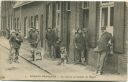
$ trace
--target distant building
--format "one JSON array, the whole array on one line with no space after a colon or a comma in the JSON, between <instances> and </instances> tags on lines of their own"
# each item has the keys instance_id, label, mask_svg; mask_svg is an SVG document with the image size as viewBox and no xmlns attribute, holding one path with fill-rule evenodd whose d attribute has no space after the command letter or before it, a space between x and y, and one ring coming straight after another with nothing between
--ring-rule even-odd
<instances>
[{"instance_id":1,"label":"distant building","mask_svg":"<svg viewBox=\"0 0 128 82\"><path fill-rule=\"evenodd\" d=\"M69 52L69 62L73 63L74 59L74 44L73 40L74 34L74 30L78 28L87 28L88 32L88 44L90 48L90 50L94 49L97 45L97 41L99 38L101 34L100 28L103 26L107 26L107 30L113 34L114 38L114 56L112 56L109 60L110 66L107 67L109 68L113 68L116 62L116 66L118 66L118 71L121 73L126 72L127 68L127 44L128 40L126 35L128 27L128 15L127 17L128 11L128 6L126 2L80 2L60 1L62 2L56 1L24 1L21 2L19 1L14 4L16 5L4 6L12 2L9 2L3 1L2 4L2 29L9 27L10 29L21 30L25 38L29 37L28 36L28 32L31 27L39 29L40 33L41 42L41 46L44 48L46 47L45 36L47 28L57 28L57 32L58 36L62 39L62 45L66 47ZM96 66L97 56L95 53L89 53L89 64L95 66ZM13 23L6 22L12 17L13 17Z\"/></svg>"}]
</instances>

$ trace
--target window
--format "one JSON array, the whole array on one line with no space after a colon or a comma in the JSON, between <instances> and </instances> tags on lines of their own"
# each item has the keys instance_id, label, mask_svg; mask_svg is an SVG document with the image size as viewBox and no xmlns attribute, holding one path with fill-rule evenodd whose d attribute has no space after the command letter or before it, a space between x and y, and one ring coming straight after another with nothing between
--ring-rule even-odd
<instances>
[{"instance_id":1,"label":"window","mask_svg":"<svg viewBox=\"0 0 128 82\"><path fill-rule=\"evenodd\" d=\"M83 2L82 5L83 10L84 9L88 9L89 7L89 2Z\"/></svg>"},{"instance_id":2,"label":"window","mask_svg":"<svg viewBox=\"0 0 128 82\"><path fill-rule=\"evenodd\" d=\"M60 13L57 13L57 25L61 24L60 23Z\"/></svg>"},{"instance_id":3,"label":"window","mask_svg":"<svg viewBox=\"0 0 128 82\"><path fill-rule=\"evenodd\" d=\"M19 18L17 18L17 29L21 29L19 27Z\"/></svg>"},{"instance_id":4,"label":"window","mask_svg":"<svg viewBox=\"0 0 128 82\"><path fill-rule=\"evenodd\" d=\"M106 1L107 2L101 2L100 7L100 27L104 26L108 28L105 29L113 35L113 29L114 15L114 2L110 2ZM99 35L101 35L101 31L100 33L101 30L100 28L100 31L98 32L100 32Z\"/></svg>"},{"instance_id":5,"label":"window","mask_svg":"<svg viewBox=\"0 0 128 82\"><path fill-rule=\"evenodd\" d=\"M60 2L57 2L57 10L60 10L61 9L61 5Z\"/></svg>"},{"instance_id":6,"label":"window","mask_svg":"<svg viewBox=\"0 0 128 82\"><path fill-rule=\"evenodd\" d=\"M113 26L114 18L114 7L111 7L110 10L110 26Z\"/></svg>"},{"instance_id":7,"label":"window","mask_svg":"<svg viewBox=\"0 0 128 82\"><path fill-rule=\"evenodd\" d=\"M39 28L38 24L39 26L38 21L38 15L36 15L34 19L34 25L37 30Z\"/></svg>"},{"instance_id":8,"label":"window","mask_svg":"<svg viewBox=\"0 0 128 82\"><path fill-rule=\"evenodd\" d=\"M114 3L112 2L105 1L107 2L102 2L101 5L102 5L101 8L102 6L101 10L102 9L101 22L101 26L109 26L107 27L113 26L114 18Z\"/></svg>"},{"instance_id":9,"label":"window","mask_svg":"<svg viewBox=\"0 0 128 82\"><path fill-rule=\"evenodd\" d=\"M13 26L12 27L13 22L12 19L12 15L10 20L11 26L11 30Z\"/></svg>"},{"instance_id":10,"label":"window","mask_svg":"<svg viewBox=\"0 0 128 82\"><path fill-rule=\"evenodd\" d=\"M56 26L57 30L56 31L58 36L60 37L61 33L60 31L61 31L60 27L61 29L61 3L59 2L57 2L56 8L57 6L56 13Z\"/></svg>"},{"instance_id":11,"label":"window","mask_svg":"<svg viewBox=\"0 0 128 82\"><path fill-rule=\"evenodd\" d=\"M48 8L49 12L48 10L49 14L51 11L51 4L48 4Z\"/></svg>"},{"instance_id":12,"label":"window","mask_svg":"<svg viewBox=\"0 0 128 82\"><path fill-rule=\"evenodd\" d=\"M71 11L70 2L67 2L66 5L66 9L67 11Z\"/></svg>"},{"instance_id":13,"label":"window","mask_svg":"<svg viewBox=\"0 0 128 82\"><path fill-rule=\"evenodd\" d=\"M102 21L101 26L107 26L108 22L108 8L102 8L102 16L101 23Z\"/></svg>"},{"instance_id":14,"label":"window","mask_svg":"<svg viewBox=\"0 0 128 82\"><path fill-rule=\"evenodd\" d=\"M27 26L26 28L27 17L24 17L24 37L26 37L26 30Z\"/></svg>"},{"instance_id":15,"label":"window","mask_svg":"<svg viewBox=\"0 0 128 82\"><path fill-rule=\"evenodd\" d=\"M88 28L89 18L89 9L85 9L83 12L83 22L82 20L83 24L83 28Z\"/></svg>"},{"instance_id":16,"label":"window","mask_svg":"<svg viewBox=\"0 0 128 82\"><path fill-rule=\"evenodd\" d=\"M31 16L31 27L33 27L33 16Z\"/></svg>"},{"instance_id":17,"label":"window","mask_svg":"<svg viewBox=\"0 0 128 82\"><path fill-rule=\"evenodd\" d=\"M16 18L14 18L14 27L16 30Z\"/></svg>"}]
</instances>

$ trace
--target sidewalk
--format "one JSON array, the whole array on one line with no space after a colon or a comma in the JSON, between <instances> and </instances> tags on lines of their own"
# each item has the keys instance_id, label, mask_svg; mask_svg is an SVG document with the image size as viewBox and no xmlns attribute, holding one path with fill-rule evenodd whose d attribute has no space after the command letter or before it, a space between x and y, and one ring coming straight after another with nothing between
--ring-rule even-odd
<instances>
[{"instance_id":1,"label":"sidewalk","mask_svg":"<svg viewBox=\"0 0 128 82\"><path fill-rule=\"evenodd\" d=\"M105 75L97 76L95 73L95 69L91 66L85 66L77 64L78 65L73 64L57 65L58 60L52 61L54 60L44 58L43 55L44 57L45 52L41 47L40 51L41 49L42 58L43 56L42 60L32 61L30 61L30 57L31 55L30 50L31 48L28 42L26 41L24 41L21 47L20 52L20 56L24 58L30 62L30 63L34 64L39 67L45 70L46 70L52 74L56 76L60 76L60 78L56 78L61 80L63 79L68 80L66 79L79 80L77 79L82 80L93 80L91 79L96 80L113 80L111 79L116 80L124 80L128 77L125 75L120 75L108 73L104 74ZM3 37L0 37L0 44L2 44L2 45L7 47L8 49L9 47L9 43L7 39ZM74 77L76 78L73 78Z\"/></svg>"}]
</instances>

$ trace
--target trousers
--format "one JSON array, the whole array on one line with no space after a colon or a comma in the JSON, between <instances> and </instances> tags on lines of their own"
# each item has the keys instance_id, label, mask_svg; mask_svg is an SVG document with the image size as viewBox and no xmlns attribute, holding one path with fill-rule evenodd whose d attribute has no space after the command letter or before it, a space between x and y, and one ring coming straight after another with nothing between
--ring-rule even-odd
<instances>
[{"instance_id":1,"label":"trousers","mask_svg":"<svg viewBox=\"0 0 128 82\"><path fill-rule=\"evenodd\" d=\"M101 51L103 52L99 52L98 57L97 67L97 71L102 72L103 72L103 68L105 64L107 58L107 54L108 55L106 51Z\"/></svg>"}]
</instances>

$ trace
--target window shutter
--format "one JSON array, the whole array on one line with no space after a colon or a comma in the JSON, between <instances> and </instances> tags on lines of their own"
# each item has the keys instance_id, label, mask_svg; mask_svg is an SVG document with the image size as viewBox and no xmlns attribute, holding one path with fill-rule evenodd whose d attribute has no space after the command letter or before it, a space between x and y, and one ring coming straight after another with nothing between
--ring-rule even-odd
<instances>
[{"instance_id":1,"label":"window shutter","mask_svg":"<svg viewBox=\"0 0 128 82\"><path fill-rule=\"evenodd\" d=\"M116 2L114 5L114 52L121 53L125 52L124 51L124 27L125 29L124 24L124 2Z\"/></svg>"},{"instance_id":2,"label":"window shutter","mask_svg":"<svg viewBox=\"0 0 128 82\"><path fill-rule=\"evenodd\" d=\"M90 2L89 5L89 25L88 29L89 33L89 45L94 48L96 45L96 2Z\"/></svg>"}]
</instances>

